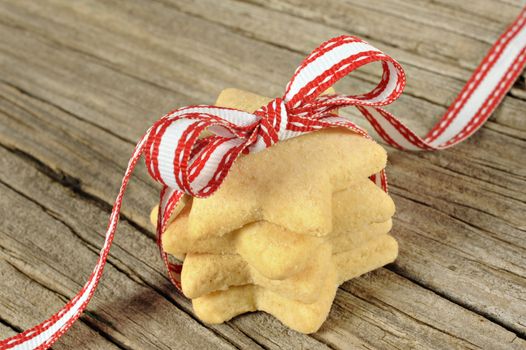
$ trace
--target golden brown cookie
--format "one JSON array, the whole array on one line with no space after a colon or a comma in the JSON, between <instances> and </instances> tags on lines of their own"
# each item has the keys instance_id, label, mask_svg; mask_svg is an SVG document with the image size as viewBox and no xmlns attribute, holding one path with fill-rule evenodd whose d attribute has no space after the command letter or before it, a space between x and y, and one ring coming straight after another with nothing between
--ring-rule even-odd
<instances>
[{"instance_id":1,"label":"golden brown cookie","mask_svg":"<svg viewBox=\"0 0 526 350\"><path fill-rule=\"evenodd\" d=\"M266 288L251 284L243 286L232 287L224 291L213 292L202 297L193 299L194 312L203 322L216 324L221 323L243 313L259 310L273 315L290 328L303 333L312 333L317 331L328 315L338 285L349 279L365 273L391 262L396 259L398 248L396 240L387 234L367 243L362 247L351 253L340 253L333 257L333 265L328 267L325 281L321 282L320 297L313 303L307 304L280 295Z\"/></svg>"},{"instance_id":2,"label":"golden brown cookie","mask_svg":"<svg viewBox=\"0 0 526 350\"><path fill-rule=\"evenodd\" d=\"M289 277L303 270L308 259L317 248L321 244L326 240L336 243L339 250L347 250L367 239L378 235L387 233L391 227L390 217L394 214L394 205L390 197L373 183L367 179L345 190L337 192L333 195L334 225L334 232L324 237L318 237L291 232L280 226L263 221L250 224L230 233L220 236L196 239L188 234L187 226L189 207L185 208L168 228L163 238L164 250L176 256L181 257L188 252L199 253L239 254L253 267L267 277L273 279L281 279ZM157 220L154 212L152 219Z\"/></svg>"},{"instance_id":3,"label":"golden brown cookie","mask_svg":"<svg viewBox=\"0 0 526 350\"><path fill-rule=\"evenodd\" d=\"M307 303L312 303L318 298L320 290L320 281L324 280L327 267L332 266L331 245L324 244L309 258L309 262L304 270L289 278L278 280L268 278L252 267L239 255L201 254L188 254L184 261L181 277L183 293L188 297L193 299L218 290L225 290L233 286L252 284L264 287L284 297L301 301Z\"/></svg>"},{"instance_id":4,"label":"golden brown cookie","mask_svg":"<svg viewBox=\"0 0 526 350\"><path fill-rule=\"evenodd\" d=\"M341 279L346 280L362 274L368 271L363 269L371 269L380 267L385 258L393 261L396 257L396 241L387 235L381 235L347 251L331 255L332 247L326 243L322 244L310 259L305 269L299 273L285 279L277 280L270 279L260 273L238 255L202 254L188 254L184 262L182 273L182 285L185 296L193 299L215 291L225 290L230 287L251 284L263 287L287 298L296 300L306 303L313 303L319 295L320 281L324 278L327 268L332 265L329 260L334 259L339 267L351 266L341 273ZM390 252L391 256L379 257L379 252Z\"/></svg>"},{"instance_id":5,"label":"golden brown cookie","mask_svg":"<svg viewBox=\"0 0 526 350\"><path fill-rule=\"evenodd\" d=\"M188 226L189 234L195 237L207 237L226 234L252 222L263 220L277 224L291 231L321 236L332 232L332 221L331 200L333 192L347 188L358 180L364 179L384 168L386 163L386 152L382 147L373 141L341 128L336 128L314 132L281 142L263 151L241 157L236 162L219 190L206 199L195 198L189 215ZM228 89L222 92L218 98L216 105L238 108L251 111L259 107L264 98L240 90Z\"/></svg>"},{"instance_id":6,"label":"golden brown cookie","mask_svg":"<svg viewBox=\"0 0 526 350\"><path fill-rule=\"evenodd\" d=\"M211 293L205 296L192 300L193 308L197 317L206 323L219 324L241 314L258 310L267 312L277 318L288 327L302 333L314 333L326 319L337 289L337 277L334 269L330 269L327 273L325 280L321 281L322 285L321 292L317 301L313 303L307 304L283 297L262 287L250 285L229 288L225 291Z\"/></svg>"}]
</instances>

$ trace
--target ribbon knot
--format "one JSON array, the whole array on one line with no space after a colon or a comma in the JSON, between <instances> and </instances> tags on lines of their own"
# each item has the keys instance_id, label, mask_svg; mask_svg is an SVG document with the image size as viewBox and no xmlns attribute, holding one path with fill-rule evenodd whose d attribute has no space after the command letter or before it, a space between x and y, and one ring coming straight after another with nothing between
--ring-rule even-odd
<instances>
[{"instance_id":1,"label":"ribbon knot","mask_svg":"<svg viewBox=\"0 0 526 350\"><path fill-rule=\"evenodd\" d=\"M288 113L285 102L282 98L275 98L266 105L261 107L253 113L259 119L255 131L257 135L255 142L251 145L249 147L250 152L256 152L269 147L281 140L286 138L285 135L286 127L288 124Z\"/></svg>"}]
</instances>

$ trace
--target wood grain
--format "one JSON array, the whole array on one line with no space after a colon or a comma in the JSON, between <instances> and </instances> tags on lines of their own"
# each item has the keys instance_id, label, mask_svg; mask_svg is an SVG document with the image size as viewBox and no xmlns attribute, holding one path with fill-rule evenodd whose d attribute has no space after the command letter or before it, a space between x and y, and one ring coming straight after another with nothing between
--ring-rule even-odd
<instances>
[{"instance_id":1,"label":"wood grain","mask_svg":"<svg viewBox=\"0 0 526 350\"><path fill-rule=\"evenodd\" d=\"M273 0L269 1L81 1L52 0L44 2L10 1L0 2L0 209L5 220L0 225L1 282L0 303L0 336L10 335L43 319L76 292L88 275L100 246L107 216L135 141L154 120L174 107L195 103L211 103L224 87L238 87L270 96L279 95L300 60L321 41L343 32L359 35L398 59L409 74L405 95L389 108L422 135L446 109L492 43L525 3L521 1L378 1L365 2ZM526 333L526 222L524 215L526 208L526 88L522 77L487 124L474 137L454 149L437 153L406 153L390 149L389 169L391 191L397 205L394 233L401 245L400 257L395 264L342 286L328 321L313 337L291 332L265 313L241 316L222 326L206 327L192 316L190 303L172 290L164 275L147 217L157 198L157 188L142 166L134 177L123 207L124 219L100 290L81 321L55 348L260 348L524 348ZM337 85L337 90L347 92L369 90L380 77L378 67L365 67ZM346 115L363 125L356 112L351 110Z\"/></svg>"}]
</instances>

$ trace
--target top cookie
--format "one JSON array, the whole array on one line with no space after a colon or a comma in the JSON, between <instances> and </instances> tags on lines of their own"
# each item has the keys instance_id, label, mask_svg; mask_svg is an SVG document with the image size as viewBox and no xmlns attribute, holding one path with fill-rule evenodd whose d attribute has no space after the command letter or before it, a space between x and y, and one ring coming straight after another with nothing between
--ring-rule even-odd
<instances>
[{"instance_id":1,"label":"top cookie","mask_svg":"<svg viewBox=\"0 0 526 350\"><path fill-rule=\"evenodd\" d=\"M277 224L289 230L321 236L332 231L332 193L350 186L354 183L380 171L386 165L386 152L382 147L373 141L341 128L335 128L315 132L281 142L261 152L240 157L236 162L219 190L209 197L204 199L194 198L189 216L188 225L189 233L195 237L206 237L225 234L239 228L248 223L263 220ZM265 98L239 90L229 89L221 93L215 104L252 111L269 101Z\"/></svg>"}]
</instances>

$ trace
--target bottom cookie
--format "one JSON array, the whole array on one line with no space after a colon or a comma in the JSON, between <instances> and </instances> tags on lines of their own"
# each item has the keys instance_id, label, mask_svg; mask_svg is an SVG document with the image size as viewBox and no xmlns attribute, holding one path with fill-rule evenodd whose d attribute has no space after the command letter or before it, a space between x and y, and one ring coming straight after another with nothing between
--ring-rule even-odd
<instances>
[{"instance_id":1,"label":"bottom cookie","mask_svg":"<svg viewBox=\"0 0 526 350\"><path fill-rule=\"evenodd\" d=\"M288 299L259 286L251 285L232 287L225 291L214 292L202 297L193 299L193 306L196 316L206 323L219 324L243 313L257 311L264 311L274 316L291 329L304 333L311 333L316 332L326 318L331 307L337 288L337 274L335 269L330 269L327 274L322 287L317 302L306 304L292 299Z\"/></svg>"},{"instance_id":2,"label":"bottom cookie","mask_svg":"<svg viewBox=\"0 0 526 350\"><path fill-rule=\"evenodd\" d=\"M398 246L396 240L387 234L364 245L364 250L356 251L352 254L340 253L333 256L332 263L332 268L328 268L325 280L319 282L323 284L318 299L313 303L307 304L281 296L266 288L250 284L242 286L232 287L224 291L213 292L193 300L193 306L195 314L206 323L216 324L221 323L243 313L257 311L264 311L272 315L290 328L302 333L311 333L316 332L325 320L330 310L338 286L347 280L353 278L389 263L395 260L398 252Z\"/></svg>"}]
</instances>

